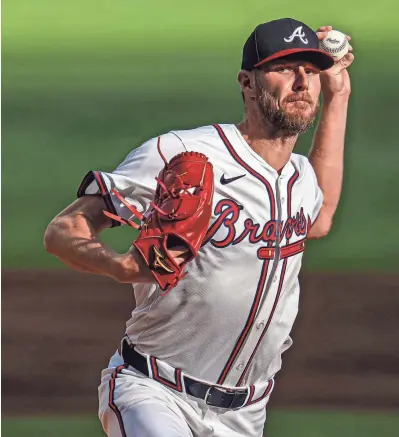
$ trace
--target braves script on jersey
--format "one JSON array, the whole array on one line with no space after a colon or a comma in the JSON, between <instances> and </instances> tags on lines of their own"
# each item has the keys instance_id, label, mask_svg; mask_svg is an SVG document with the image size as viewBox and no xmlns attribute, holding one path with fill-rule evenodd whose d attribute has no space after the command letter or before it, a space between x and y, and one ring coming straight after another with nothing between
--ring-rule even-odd
<instances>
[{"instance_id":1,"label":"braves script on jersey","mask_svg":"<svg viewBox=\"0 0 399 437\"><path fill-rule=\"evenodd\" d=\"M279 174L251 149L233 124L207 126L192 130L171 132L160 137L161 149L168 159L183 151L194 151L204 153L213 164L215 180L213 215L206 238L198 256L186 266L187 275L166 297L161 297L157 285L139 284L134 286L137 305L127 323L126 336L139 352L148 358L152 375L151 384L161 385L172 393L195 435L212 435L193 417L194 411L202 408L200 402L181 393L182 375L228 387L248 387L248 395L244 407L218 416L218 420L241 433L230 432L225 435L261 436L265 416L265 406L273 384L273 378L281 366L281 355L292 343L289 335L297 313L299 294L298 277L307 234L322 205L322 193L318 186L314 172L306 157L294 154ZM79 195L102 193L110 211L126 218L131 216L126 207L109 192L114 187L141 211L146 211L153 196L156 185L155 177L164 165L157 151L157 138L153 138L129 154L126 159L113 173L89 172L79 191ZM124 362L116 352L103 376L104 398L108 401L115 387L107 384L115 367Z\"/></svg>"}]
</instances>

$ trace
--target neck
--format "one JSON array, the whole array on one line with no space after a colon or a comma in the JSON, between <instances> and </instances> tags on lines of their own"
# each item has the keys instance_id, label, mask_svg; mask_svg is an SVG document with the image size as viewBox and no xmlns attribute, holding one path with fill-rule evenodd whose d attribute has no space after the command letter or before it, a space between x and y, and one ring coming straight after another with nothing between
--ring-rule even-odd
<instances>
[{"instance_id":1,"label":"neck","mask_svg":"<svg viewBox=\"0 0 399 437\"><path fill-rule=\"evenodd\" d=\"M288 136L282 132L274 129L270 124L260 120L245 118L237 127L248 145L271 166L276 170L279 171L286 165L290 158L292 152L297 140L298 135Z\"/></svg>"}]
</instances>

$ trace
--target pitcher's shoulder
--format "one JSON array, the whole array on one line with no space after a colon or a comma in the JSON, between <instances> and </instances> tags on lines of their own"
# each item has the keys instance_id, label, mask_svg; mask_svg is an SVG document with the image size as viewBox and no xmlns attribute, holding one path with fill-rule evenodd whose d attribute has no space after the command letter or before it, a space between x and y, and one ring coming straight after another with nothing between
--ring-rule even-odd
<instances>
[{"instance_id":1,"label":"pitcher's shoulder","mask_svg":"<svg viewBox=\"0 0 399 437\"><path fill-rule=\"evenodd\" d=\"M135 156L139 154L148 155L159 155L159 148L168 160L169 160L178 153L189 151L196 151L204 153L209 153L208 149L214 147L216 140L217 132L213 125L203 126L192 129L182 130L171 130L157 135L149 139L142 144L131 151L128 157Z\"/></svg>"},{"instance_id":2,"label":"pitcher's shoulder","mask_svg":"<svg viewBox=\"0 0 399 437\"><path fill-rule=\"evenodd\" d=\"M312 165L309 160L308 157L300 154L294 154L294 152L291 156L291 161L294 166L298 171L300 176L300 180L308 182L309 180L312 184L317 183L316 175Z\"/></svg>"},{"instance_id":3,"label":"pitcher's shoulder","mask_svg":"<svg viewBox=\"0 0 399 437\"><path fill-rule=\"evenodd\" d=\"M299 172L301 174L306 173L310 171L313 171L313 168L307 156L300 154L292 153L290 159L292 163Z\"/></svg>"},{"instance_id":4,"label":"pitcher's shoulder","mask_svg":"<svg viewBox=\"0 0 399 437\"><path fill-rule=\"evenodd\" d=\"M217 129L216 129L215 125L208 125L186 130L173 130L169 132L179 138L181 141L189 146L190 143L193 144L196 142L201 143L212 143L220 141ZM226 127L233 126L232 125L225 125L220 125Z\"/></svg>"}]
</instances>

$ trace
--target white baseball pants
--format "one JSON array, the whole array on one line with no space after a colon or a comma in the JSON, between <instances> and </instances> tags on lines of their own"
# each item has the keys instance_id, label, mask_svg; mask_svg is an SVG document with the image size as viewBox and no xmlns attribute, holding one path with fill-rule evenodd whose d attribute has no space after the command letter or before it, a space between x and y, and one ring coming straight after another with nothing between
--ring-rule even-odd
<instances>
[{"instance_id":1,"label":"white baseball pants","mask_svg":"<svg viewBox=\"0 0 399 437\"><path fill-rule=\"evenodd\" d=\"M131 368L127 369L122 368L117 371L113 368L103 370L101 384L99 388L99 416L104 430L109 437L261 437L266 417L266 406L269 396L258 404L247 407L234 411L222 411L208 407L204 402L185 395L179 394L160 383L145 376Z\"/></svg>"}]
</instances>

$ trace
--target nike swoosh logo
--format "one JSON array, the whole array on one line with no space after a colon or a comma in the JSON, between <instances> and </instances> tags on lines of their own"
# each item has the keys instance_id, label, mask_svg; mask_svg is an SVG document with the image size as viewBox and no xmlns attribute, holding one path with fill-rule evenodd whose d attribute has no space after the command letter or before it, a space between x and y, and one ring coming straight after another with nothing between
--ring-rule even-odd
<instances>
[{"instance_id":1,"label":"nike swoosh logo","mask_svg":"<svg viewBox=\"0 0 399 437\"><path fill-rule=\"evenodd\" d=\"M230 178L226 178L224 174L223 174L220 180L221 184L224 185L228 184L241 178L246 176L245 174Z\"/></svg>"}]
</instances>

